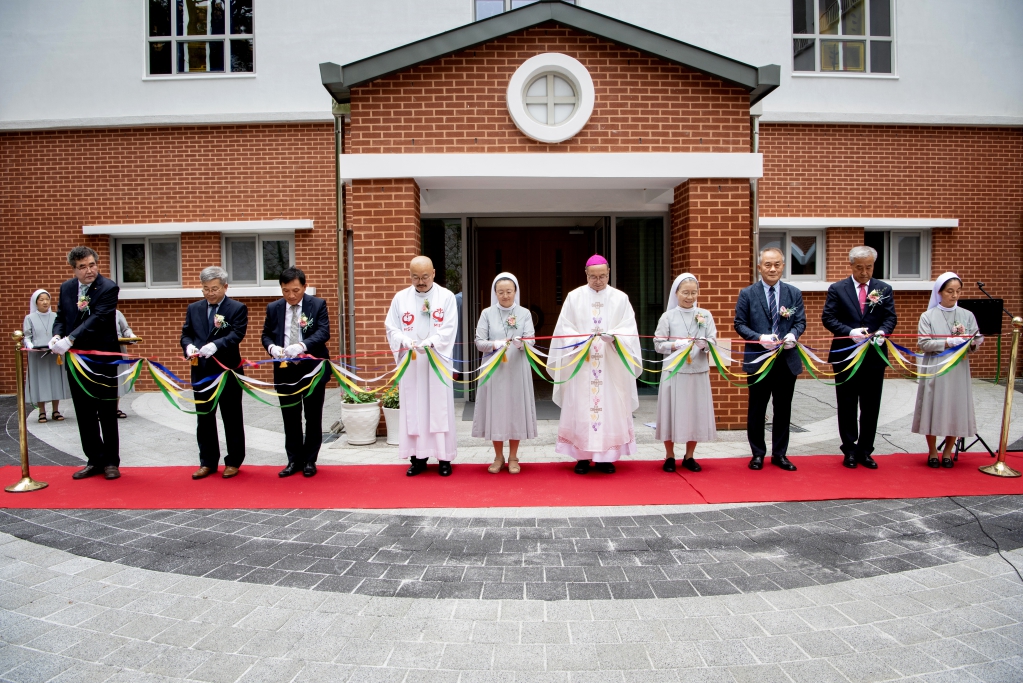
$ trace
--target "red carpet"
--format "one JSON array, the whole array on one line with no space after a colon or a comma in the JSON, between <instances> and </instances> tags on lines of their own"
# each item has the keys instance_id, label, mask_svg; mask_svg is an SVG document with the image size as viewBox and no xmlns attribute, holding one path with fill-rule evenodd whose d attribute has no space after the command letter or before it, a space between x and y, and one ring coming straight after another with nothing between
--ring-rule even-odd
<instances>
[{"instance_id":1,"label":"red carpet","mask_svg":"<svg viewBox=\"0 0 1023 683\"><path fill-rule=\"evenodd\" d=\"M118 508L123 509L258 508L385 508L614 506L880 498L916 498L966 495L1023 494L1023 478L1004 479L980 473L976 467L993 461L986 455L964 453L953 470L927 468L923 454L879 456L880 470L843 469L840 456L793 456L798 472L789 473L767 464L759 473L747 469L747 458L702 459L703 472L695 474L681 469L677 475L663 474L657 461L619 462L615 476L592 472L585 477L574 474L571 463L524 464L521 475L489 475L485 465L455 465L451 478L440 478L433 463L427 473L413 478L404 477L404 465L323 466L311 480L296 476L283 480L277 477L278 466L243 466L239 476L229 481L217 476L194 482L189 476L195 467L124 467L120 480L106 481L101 477L72 481L73 467L33 467L33 478L50 483L48 489L24 494L2 494L0 508ZM16 482L20 471L15 466L0 468L3 485ZM1023 457L1015 453L1009 463L1016 469L1023 467Z\"/></svg>"}]
</instances>

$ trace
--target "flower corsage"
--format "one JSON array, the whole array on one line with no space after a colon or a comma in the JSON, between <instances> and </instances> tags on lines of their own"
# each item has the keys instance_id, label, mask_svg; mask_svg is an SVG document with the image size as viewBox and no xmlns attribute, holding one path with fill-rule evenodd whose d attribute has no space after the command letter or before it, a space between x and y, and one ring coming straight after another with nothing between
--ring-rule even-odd
<instances>
[{"instance_id":1,"label":"flower corsage","mask_svg":"<svg viewBox=\"0 0 1023 683\"><path fill-rule=\"evenodd\" d=\"M90 297L80 294L77 303L77 309L81 312L83 312L87 314L90 313Z\"/></svg>"},{"instance_id":2,"label":"flower corsage","mask_svg":"<svg viewBox=\"0 0 1023 683\"><path fill-rule=\"evenodd\" d=\"M779 316L786 319L792 316L796 312L796 308L788 308L782 305L779 309Z\"/></svg>"},{"instance_id":3,"label":"flower corsage","mask_svg":"<svg viewBox=\"0 0 1023 683\"><path fill-rule=\"evenodd\" d=\"M421 312L425 314L429 314L431 309L430 308L430 304L428 299L424 299L424 302L422 307Z\"/></svg>"},{"instance_id":4,"label":"flower corsage","mask_svg":"<svg viewBox=\"0 0 1023 683\"><path fill-rule=\"evenodd\" d=\"M882 303L888 298L888 294L883 294L880 290L874 289L866 295L866 302L869 306L871 310L876 306Z\"/></svg>"},{"instance_id":5,"label":"flower corsage","mask_svg":"<svg viewBox=\"0 0 1023 683\"><path fill-rule=\"evenodd\" d=\"M299 326L302 332L305 333L309 331L314 327L314 323L309 319L305 313L302 313L299 320Z\"/></svg>"},{"instance_id":6,"label":"flower corsage","mask_svg":"<svg viewBox=\"0 0 1023 683\"><path fill-rule=\"evenodd\" d=\"M230 328L230 324L226 320L224 316L220 314L216 314L214 317L214 328L217 330L225 330Z\"/></svg>"},{"instance_id":7,"label":"flower corsage","mask_svg":"<svg viewBox=\"0 0 1023 683\"><path fill-rule=\"evenodd\" d=\"M963 323L959 322L955 322L950 329L952 336L964 336L966 333L966 329Z\"/></svg>"},{"instance_id":8,"label":"flower corsage","mask_svg":"<svg viewBox=\"0 0 1023 683\"><path fill-rule=\"evenodd\" d=\"M513 314L506 319L505 322L506 327L510 329L517 329L517 317Z\"/></svg>"},{"instance_id":9,"label":"flower corsage","mask_svg":"<svg viewBox=\"0 0 1023 683\"><path fill-rule=\"evenodd\" d=\"M697 324L698 328L705 327L706 323L706 317L703 313L698 311L695 315L694 319Z\"/></svg>"}]
</instances>

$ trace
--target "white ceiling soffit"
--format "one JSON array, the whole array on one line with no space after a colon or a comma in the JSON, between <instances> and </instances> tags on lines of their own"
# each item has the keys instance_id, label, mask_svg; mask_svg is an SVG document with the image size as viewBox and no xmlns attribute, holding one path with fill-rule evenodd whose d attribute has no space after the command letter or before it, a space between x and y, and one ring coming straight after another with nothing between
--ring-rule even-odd
<instances>
[{"instance_id":1,"label":"white ceiling soffit","mask_svg":"<svg viewBox=\"0 0 1023 683\"><path fill-rule=\"evenodd\" d=\"M344 154L340 156L340 174L344 181L401 178L414 178L422 189L612 189L661 190L658 195L690 178L761 178L763 173L763 158L761 154L739 153L518 153L442 154L424 153L420 154Z\"/></svg>"},{"instance_id":2,"label":"white ceiling soffit","mask_svg":"<svg viewBox=\"0 0 1023 683\"><path fill-rule=\"evenodd\" d=\"M199 222L177 222L134 224L90 225L83 226L83 235L128 235L135 236L151 234L174 234L190 232L251 233L289 232L314 228L312 219L288 220L274 220Z\"/></svg>"},{"instance_id":3,"label":"white ceiling soffit","mask_svg":"<svg viewBox=\"0 0 1023 683\"><path fill-rule=\"evenodd\" d=\"M959 218L884 218L872 217L868 218L858 217L765 217L761 216L758 223L761 228L772 227L795 228L839 228L846 227L912 229L951 228L959 227Z\"/></svg>"}]
</instances>

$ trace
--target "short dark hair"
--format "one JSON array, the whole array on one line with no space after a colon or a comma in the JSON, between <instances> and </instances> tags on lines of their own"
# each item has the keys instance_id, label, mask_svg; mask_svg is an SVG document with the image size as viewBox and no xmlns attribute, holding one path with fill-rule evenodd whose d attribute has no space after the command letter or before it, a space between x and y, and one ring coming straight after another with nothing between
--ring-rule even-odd
<instances>
[{"instance_id":1,"label":"short dark hair","mask_svg":"<svg viewBox=\"0 0 1023 683\"><path fill-rule=\"evenodd\" d=\"M296 267L289 267L282 272L279 277L279 283L283 285L297 279L303 287L306 285L306 277L304 272L300 269Z\"/></svg>"},{"instance_id":2,"label":"short dark hair","mask_svg":"<svg viewBox=\"0 0 1023 683\"><path fill-rule=\"evenodd\" d=\"M91 256L98 262L99 261L99 257L96 251L89 247L85 246L76 246L70 250L67 256L68 263L71 267L75 267L78 261L84 260Z\"/></svg>"}]
</instances>

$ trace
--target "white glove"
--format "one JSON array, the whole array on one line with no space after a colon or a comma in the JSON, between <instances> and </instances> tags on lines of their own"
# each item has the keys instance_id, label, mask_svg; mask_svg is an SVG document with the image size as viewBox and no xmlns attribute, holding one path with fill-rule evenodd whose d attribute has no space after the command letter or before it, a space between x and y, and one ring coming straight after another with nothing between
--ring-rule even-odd
<instances>
[{"instance_id":1,"label":"white glove","mask_svg":"<svg viewBox=\"0 0 1023 683\"><path fill-rule=\"evenodd\" d=\"M26 337L27 338L23 338L22 342L22 346L25 348L29 349L33 349L34 347L31 341L31 340Z\"/></svg>"},{"instance_id":2,"label":"white glove","mask_svg":"<svg viewBox=\"0 0 1023 683\"><path fill-rule=\"evenodd\" d=\"M425 340L419 343L421 348L429 348L433 347L433 342L426 340Z\"/></svg>"},{"instance_id":3,"label":"white glove","mask_svg":"<svg viewBox=\"0 0 1023 683\"><path fill-rule=\"evenodd\" d=\"M978 335L973 341L974 348L977 348L981 346L984 340L984 336L982 335Z\"/></svg>"},{"instance_id":4,"label":"white glove","mask_svg":"<svg viewBox=\"0 0 1023 683\"><path fill-rule=\"evenodd\" d=\"M697 348L701 350L706 350L708 347L708 341L704 338L697 338L694 343Z\"/></svg>"},{"instance_id":5,"label":"white glove","mask_svg":"<svg viewBox=\"0 0 1023 683\"><path fill-rule=\"evenodd\" d=\"M212 356L217 352L217 348L215 344L211 342L205 345L198 350L199 355L205 358L208 358Z\"/></svg>"},{"instance_id":6,"label":"white glove","mask_svg":"<svg viewBox=\"0 0 1023 683\"><path fill-rule=\"evenodd\" d=\"M59 339L58 341L52 343L50 347L51 351L59 355L64 355L70 350L74 342L67 337Z\"/></svg>"},{"instance_id":7,"label":"white glove","mask_svg":"<svg viewBox=\"0 0 1023 683\"><path fill-rule=\"evenodd\" d=\"M185 353L186 357L192 357L198 355L199 350L195 345L189 344L186 349Z\"/></svg>"},{"instance_id":8,"label":"white glove","mask_svg":"<svg viewBox=\"0 0 1023 683\"><path fill-rule=\"evenodd\" d=\"M614 340L614 336L610 334L602 334L601 337L602 341L607 344L612 344Z\"/></svg>"},{"instance_id":9,"label":"white glove","mask_svg":"<svg viewBox=\"0 0 1023 683\"><path fill-rule=\"evenodd\" d=\"M521 337L516 337L512 339L512 343L515 347L517 349L522 349L524 345L524 342L523 342Z\"/></svg>"},{"instance_id":10,"label":"white glove","mask_svg":"<svg viewBox=\"0 0 1023 683\"><path fill-rule=\"evenodd\" d=\"M290 344L290 345L284 349L284 356L290 358L295 358L306 352L305 351L305 347L300 343Z\"/></svg>"},{"instance_id":11,"label":"white glove","mask_svg":"<svg viewBox=\"0 0 1023 683\"><path fill-rule=\"evenodd\" d=\"M768 349L773 349L780 345L780 342L775 335L771 334L762 334L759 341L761 345Z\"/></svg>"},{"instance_id":12,"label":"white glove","mask_svg":"<svg viewBox=\"0 0 1023 683\"><path fill-rule=\"evenodd\" d=\"M860 342L868 337L868 332L866 328L856 328L851 331L849 336L856 342Z\"/></svg>"},{"instance_id":13,"label":"white glove","mask_svg":"<svg viewBox=\"0 0 1023 683\"><path fill-rule=\"evenodd\" d=\"M689 339L678 339L671 342L671 347L673 351L681 349L688 345L690 341Z\"/></svg>"},{"instance_id":14,"label":"white glove","mask_svg":"<svg viewBox=\"0 0 1023 683\"><path fill-rule=\"evenodd\" d=\"M54 335L48 343L48 348L52 351L55 343L60 340L60 336Z\"/></svg>"},{"instance_id":15,"label":"white glove","mask_svg":"<svg viewBox=\"0 0 1023 683\"><path fill-rule=\"evenodd\" d=\"M493 350L495 352L501 349L507 344L507 340L496 340L492 342Z\"/></svg>"},{"instance_id":16,"label":"white glove","mask_svg":"<svg viewBox=\"0 0 1023 683\"><path fill-rule=\"evenodd\" d=\"M794 334L790 332L791 333L786 334L783 340L785 349L789 349L793 348L796 344L796 338Z\"/></svg>"},{"instance_id":17,"label":"white glove","mask_svg":"<svg viewBox=\"0 0 1023 683\"><path fill-rule=\"evenodd\" d=\"M400 338L401 348L405 349L409 349L415 346L414 340L407 336L403 336Z\"/></svg>"},{"instance_id":18,"label":"white glove","mask_svg":"<svg viewBox=\"0 0 1023 683\"><path fill-rule=\"evenodd\" d=\"M955 337L948 337L946 340L946 346L950 348L957 347L965 343L969 340L965 338Z\"/></svg>"},{"instance_id":19,"label":"white glove","mask_svg":"<svg viewBox=\"0 0 1023 683\"><path fill-rule=\"evenodd\" d=\"M280 358L284 357L284 350L279 346L271 344L267 349L269 354L274 358Z\"/></svg>"},{"instance_id":20,"label":"white glove","mask_svg":"<svg viewBox=\"0 0 1023 683\"><path fill-rule=\"evenodd\" d=\"M873 338L873 343L878 346L884 346L886 338L885 333L879 329L875 334Z\"/></svg>"}]
</instances>

